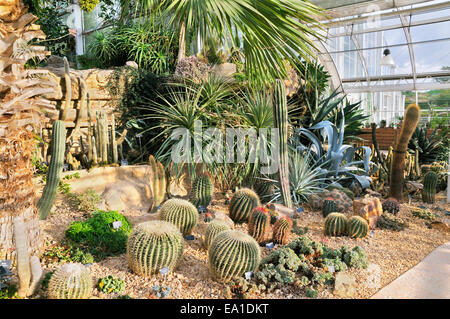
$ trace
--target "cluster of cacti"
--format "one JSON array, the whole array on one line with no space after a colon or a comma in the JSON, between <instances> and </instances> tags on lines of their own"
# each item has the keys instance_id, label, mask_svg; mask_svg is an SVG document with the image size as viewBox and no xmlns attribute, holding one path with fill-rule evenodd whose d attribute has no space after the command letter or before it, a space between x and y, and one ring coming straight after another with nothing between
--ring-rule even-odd
<instances>
[{"instance_id":1,"label":"cluster of cacti","mask_svg":"<svg viewBox=\"0 0 450 319\"><path fill-rule=\"evenodd\" d=\"M272 198L274 194L274 186L271 181L262 180L258 180L253 187L255 191L260 199L262 203L266 203L270 201Z\"/></svg>"},{"instance_id":2,"label":"cluster of cacti","mask_svg":"<svg viewBox=\"0 0 450 319\"><path fill-rule=\"evenodd\" d=\"M435 201L435 197L438 179L437 175L434 171L430 171L425 174L423 181L422 198L422 200L426 203L434 203Z\"/></svg>"},{"instance_id":3,"label":"cluster of cacti","mask_svg":"<svg viewBox=\"0 0 450 319\"><path fill-rule=\"evenodd\" d=\"M261 255L258 243L250 236L238 230L225 230L227 231L220 232L214 239L208 251L209 265L210 273L215 280L226 282L234 278L244 276L245 272L256 271L256 270L261 260Z\"/></svg>"},{"instance_id":4,"label":"cluster of cacti","mask_svg":"<svg viewBox=\"0 0 450 319\"><path fill-rule=\"evenodd\" d=\"M400 201L403 201L403 185L405 165L405 155L407 151L409 142L420 120L420 108L417 104L412 104L407 107L401 129L401 131L396 144L394 150L390 173L390 197L393 197Z\"/></svg>"},{"instance_id":5,"label":"cluster of cacti","mask_svg":"<svg viewBox=\"0 0 450 319\"><path fill-rule=\"evenodd\" d=\"M412 215L419 218L432 222L436 219L436 215L432 212L431 211L426 209L422 209L418 208L412 212Z\"/></svg>"},{"instance_id":6,"label":"cluster of cacti","mask_svg":"<svg viewBox=\"0 0 450 319\"><path fill-rule=\"evenodd\" d=\"M371 229L375 228L377 219L383 214L383 208L381 202L378 198L374 197L366 197L359 200L354 200L353 205L353 211L354 215L357 215L362 217L368 222Z\"/></svg>"},{"instance_id":7,"label":"cluster of cacti","mask_svg":"<svg viewBox=\"0 0 450 319\"><path fill-rule=\"evenodd\" d=\"M125 283L122 279L114 277L115 276L109 275L108 276L101 278L98 279L96 287L99 291L107 294L112 293L118 293L122 291L125 287Z\"/></svg>"},{"instance_id":8,"label":"cluster of cacti","mask_svg":"<svg viewBox=\"0 0 450 319\"><path fill-rule=\"evenodd\" d=\"M127 257L130 269L139 275L150 276L157 273L163 268L167 267L171 271L175 269L182 255L184 246L184 241L181 233L176 226L169 222L156 220L142 223L135 226L127 241Z\"/></svg>"},{"instance_id":9,"label":"cluster of cacti","mask_svg":"<svg viewBox=\"0 0 450 319\"><path fill-rule=\"evenodd\" d=\"M288 243L291 232L293 227L293 223L291 219L287 217L282 217L276 221L273 227L273 232L272 239L273 237L273 242L279 244L284 245Z\"/></svg>"},{"instance_id":10,"label":"cluster of cacti","mask_svg":"<svg viewBox=\"0 0 450 319\"><path fill-rule=\"evenodd\" d=\"M323 217L326 217L331 213L337 212L337 206L335 201L330 197L328 197L324 199L322 209L322 213Z\"/></svg>"},{"instance_id":11,"label":"cluster of cacti","mask_svg":"<svg viewBox=\"0 0 450 319\"><path fill-rule=\"evenodd\" d=\"M81 264L69 263L62 266L51 276L48 287L48 294L50 299L86 299L91 296L93 284L91 275L88 268Z\"/></svg>"},{"instance_id":12,"label":"cluster of cacti","mask_svg":"<svg viewBox=\"0 0 450 319\"><path fill-rule=\"evenodd\" d=\"M347 193L352 192L347 189L339 190L341 189L334 189L325 191L320 194L313 194L309 197L308 201L308 205L314 210L322 210L325 199L331 199L335 202L336 206L336 212L345 212L349 210L352 206L352 199Z\"/></svg>"},{"instance_id":13,"label":"cluster of cacti","mask_svg":"<svg viewBox=\"0 0 450 319\"><path fill-rule=\"evenodd\" d=\"M221 232L226 230L230 230L231 228L228 223L222 220L217 219L213 219L209 224L206 229L204 240L204 247L208 250L210 246L215 237Z\"/></svg>"},{"instance_id":14,"label":"cluster of cacti","mask_svg":"<svg viewBox=\"0 0 450 319\"><path fill-rule=\"evenodd\" d=\"M325 222L324 231L325 235L332 236L341 236L346 234L348 221L346 216L344 214L340 213L330 213L326 218Z\"/></svg>"},{"instance_id":15,"label":"cluster of cacti","mask_svg":"<svg viewBox=\"0 0 450 319\"><path fill-rule=\"evenodd\" d=\"M260 206L260 201L258 195L252 190L247 188L243 188L236 191L230 201L229 206L229 217L236 223L243 223L248 221L249 216L251 212L255 207Z\"/></svg>"},{"instance_id":16,"label":"cluster of cacti","mask_svg":"<svg viewBox=\"0 0 450 319\"><path fill-rule=\"evenodd\" d=\"M288 137L288 109L284 82L278 79L277 79L275 84L273 105L274 121L275 126L278 130L279 141L278 168L278 179L282 200L284 205L292 209L293 204L290 191L289 172Z\"/></svg>"},{"instance_id":17,"label":"cluster of cacti","mask_svg":"<svg viewBox=\"0 0 450 319\"><path fill-rule=\"evenodd\" d=\"M382 204L382 206L383 212L387 212L391 214L395 215L399 212L400 208L400 204L399 203L395 198L387 198Z\"/></svg>"},{"instance_id":18,"label":"cluster of cacti","mask_svg":"<svg viewBox=\"0 0 450 319\"><path fill-rule=\"evenodd\" d=\"M256 207L251 211L248 221L248 231L249 235L253 237L259 243L265 243L268 239L269 241L271 225L270 220L271 222L271 217L267 209L263 207Z\"/></svg>"},{"instance_id":19,"label":"cluster of cacti","mask_svg":"<svg viewBox=\"0 0 450 319\"><path fill-rule=\"evenodd\" d=\"M152 193L153 199L153 203L151 207L150 206L150 211L152 211L160 206L164 200L166 195L166 178L165 169L162 163L158 161L151 155L149 157L149 162L151 169L152 174L151 175L150 185Z\"/></svg>"},{"instance_id":20,"label":"cluster of cacti","mask_svg":"<svg viewBox=\"0 0 450 319\"><path fill-rule=\"evenodd\" d=\"M54 122L53 127L51 148L52 146L52 154L48 171L45 186L41 197L37 205L37 207L41 219L46 219L54 202L57 191L57 187L60 181L60 177L64 166L64 161L66 141L66 131L64 121L59 120Z\"/></svg>"},{"instance_id":21,"label":"cluster of cacti","mask_svg":"<svg viewBox=\"0 0 450 319\"><path fill-rule=\"evenodd\" d=\"M193 204L186 200L178 198L174 198L166 201L161 207L159 216L160 220L163 220L171 223L177 226L178 228L184 236L190 235L197 224L199 219L197 209Z\"/></svg>"},{"instance_id":22,"label":"cluster of cacti","mask_svg":"<svg viewBox=\"0 0 450 319\"><path fill-rule=\"evenodd\" d=\"M347 228L347 233L349 237L354 238L363 238L367 236L369 231L369 225L365 219L360 216L353 216L348 219Z\"/></svg>"},{"instance_id":23,"label":"cluster of cacti","mask_svg":"<svg viewBox=\"0 0 450 319\"><path fill-rule=\"evenodd\" d=\"M199 174L195 179L193 183L192 189L191 200L195 207L201 206L206 207L210 204L212 198L213 188L213 184L210 178L207 174Z\"/></svg>"}]
</instances>

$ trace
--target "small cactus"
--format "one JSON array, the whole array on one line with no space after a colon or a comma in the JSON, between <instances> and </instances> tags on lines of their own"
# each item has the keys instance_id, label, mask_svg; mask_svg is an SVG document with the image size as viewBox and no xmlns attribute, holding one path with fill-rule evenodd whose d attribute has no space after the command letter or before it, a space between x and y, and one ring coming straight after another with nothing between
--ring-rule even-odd
<instances>
[{"instance_id":1,"label":"small cactus","mask_svg":"<svg viewBox=\"0 0 450 319\"><path fill-rule=\"evenodd\" d=\"M247 272L256 270L261 260L261 255L258 243L250 236L239 230L227 230L218 234L213 241L208 251L209 265L210 272L213 278L218 281L227 282L237 277L242 277Z\"/></svg>"},{"instance_id":2,"label":"small cactus","mask_svg":"<svg viewBox=\"0 0 450 319\"><path fill-rule=\"evenodd\" d=\"M197 210L194 205L186 200L181 199L177 198L173 198L166 201L162 206L160 212L160 220L162 220L170 222L177 226L184 236L191 234L198 222L198 214Z\"/></svg>"},{"instance_id":3,"label":"small cactus","mask_svg":"<svg viewBox=\"0 0 450 319\"><path fill-rule=\"evenodd\" d=\"M249 235L253 237L259 243L265 243L269 239L270 233L270 226L271 226L270 222L271 218L267 208L261 207L256 207L250 214L248 222L248 231Z\"/></svg>"},{"instance_id":4,"label":"small cactus","mask_svg":"<svg viewBox=\"0 0 450 319\"><path fill-rule=\"evenodd\" d=\"M150 208L150 211L154 211L154 208L157 208L164 201L166 194L166 178L165 169L162 163L158 161L151 155L149 157L149 163L152 169L152 173L150 182L150 186L152 191L153 200L153 204Z\"/></svg>"},{"instance_id":5,"label":"small cactus","mask_svg":"<svg viewBox=\"0 0 450 319\"><path fill-rule=\"evenodd\" d=\"M229 225L229 224L224 221L216 219L212 221L211 221L207 228L205 233L204 244L205 248L208 249L214 239L220 232L231 229Z\"/></svg>"},{"instance_id":6,"label":"small cactus","mask_svg":"<svg viewBox=\"0 0 450 319\"><path fill-rule=\"evenodd\" d=\"M368 223L365 219L360 216L353 216L348 219L347 228L347 232L350 238L363 238L367 236L368 235L369 227Z\"/></svg>"},{"instance_id":7,"label":"small cactus","mask_svg":"<svg viewBox=\"0 0 450 319\"><path fill-rule=\"evenodd\" d=\"M347 223L347 218L344 214L338 213L330 213L326 218L325 222L325 226L324 229L325 235L332 236L340 236L345 234L346 233Z\"/></svg>"},{"instance_id":8,"label":"small cactus","mask_svg":"<svg viewBox=\"0 0 450 319\"><path fill-rule=\"evenodd\" d=\"M432 171L430 171L425 174L423 184L422 195L422 199L425 203L429 203L431 204L435 202L435 197L438 178L436 173Z\"/></svg>"},{"instance_id":9,"label":"small cactus","mask_svg":"<svg viewBox=\"0 0 450 319\"><path fill-rule=\"evenodd\" d=\"M325 199L323 203L322 212L323 217L327 217L330 213L337 212L337 206L335 201L330 197L329 197Z\"/></svg>"},{"instance_id":10,"label":"small cactus","mask_svg":"<svg viewBox=\"0 0 450 319\"><path fill-rule=\"evenodd\" d=\"M400 208L400 204L399 203L396 199L391 197L391 198L386 199L382 204L382 208L384 213L385 211L394 215L395 215L399 212Z\"/></svg>"},{"instance_id":11,"label":"small cactus","mask_svg":"<svg viewBox=\"0 0 450 319\"><path fill-rule=\"evenodd\" d=\"M258 195L252 190L247 188L243 188L236 191L230 201L229 206L229 215L232 220L236 223L243 223L248 221L249 216L251 212L255 207L260 206L260 201Z\"/></svg>"},{"instance_id":12,"label":"small cactus","mask_svg":"<svg viewBox=\"0 0 450 319\"><path fill-rule=\"evenodd\" d=\"M291 219L287 217L282 217L276 221L273 227L273 239L274 243L278 243L279 244L284 245L288 243L292 228L293 228L293 223Z\"/></svg>"},{"instance_id":13,"label":"small cactus","mask_svg":"<svg viewBox=\"0 0 450 319\"><path fill-rule=\"evenodd\" d=\"M88 268L80 264L71 263L61 266L51 277L49 283L48 289L49 299L86 299L91 296L93 284L91 275Z\"/></svg>"},{"instance_id":14,"label":"small cactus","mask_svg":"<svg viewBox=\"0 0 450 319\"><path fill-rule=\"evenodd\" d=\"M128 239L127 246L127 257L130 269L134 272L140 275L149 276L158 273L160 269L167 267L171 270L174 270L178 264L183 252L184 241L181 233L176 226L168 222L155 220L138 224L133 230Z\"/></svg>"},{"instance_id":15,"label":"small cactus","mask_svg":"<svg viewBox=\"0 0 450 319\"><path fill-rule=\"evenodd\" d=\"M211 180L208 175L204 174L199 174L195 179L193 183L191 201L196 208L200 206L207 207L210 203L212 198L213 188L213 184Z\"/></svg>"}]
</instances>

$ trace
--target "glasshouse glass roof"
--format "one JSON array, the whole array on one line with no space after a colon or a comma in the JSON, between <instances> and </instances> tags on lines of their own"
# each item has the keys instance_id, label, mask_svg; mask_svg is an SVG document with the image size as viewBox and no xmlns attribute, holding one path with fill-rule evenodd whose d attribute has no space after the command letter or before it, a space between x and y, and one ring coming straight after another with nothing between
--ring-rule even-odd
<instances>
[{"instance_id":1,"label":"glasshouse glass roof","mask_svg":"<svg viewBox=\"0 0 450 319\"><path fill-rule=\"evenodd\" d=\"M340 88L349 93L434 90L450 88L450 1L436 0L432 1L406 0L394 1L369 1L347 0L338 1L324 0L313 0L314 3L328 10L330 18L323 22L325 27L323 33L324 39L317 43L319 59L332 74L332 85L335 89ZM383 63L386 48L389 50L394 63L390 65Z\"/></svg>"}]
</instances>

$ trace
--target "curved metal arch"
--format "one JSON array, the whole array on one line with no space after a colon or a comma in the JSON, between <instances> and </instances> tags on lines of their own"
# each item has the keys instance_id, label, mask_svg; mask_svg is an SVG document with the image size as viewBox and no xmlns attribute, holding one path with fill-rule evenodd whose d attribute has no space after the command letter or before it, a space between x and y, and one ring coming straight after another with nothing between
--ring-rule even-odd
<instances>
[{"instance_id":1,"label":"curved metal arch","mask_svg":"<svg viewBox=\"0 0 450 319\"><path fill-rule=\"evenodd\" d=\"M322 41L317 39L313 39L314 44L315 42L317 48L321 54L318 55L319 60L324 67L330 74L331 78L330 79L330 86L333 91L338 91L345 92L343 87L341 78L338 70L334 60L325 46Z\"/></svg>"},{"instance_id":2,"label":"curved metal arch","mask_svg":"<svg viewBox=\"0 0 450 319\"><path fill-rule=\"evenodd\" d=\"M358 39L353 32L352 32L350 36L357 50L358 55L361 61L366 78L367 82L367 85L370 86L370 82L371 82L366 59L361 49L361 46ZM352 29L354 25L352 23ZM347 26L347 30L348 28L350 26Z\"/></svg>"},{"instance_id":3,"label":"curved metal arch","mask_svg":"<svg viewBox=\"0 0 450 319\"><path fill-rule=\"evenodd\" d=\"M417 82L417 71L416 67L415 56L412 38L410 28L404 15L400 14L399 17L403 26L403 30L405 34L406 40L407 40L410 57L413 79L414 90L416 90Z\"/></svg>"}]
</instances>

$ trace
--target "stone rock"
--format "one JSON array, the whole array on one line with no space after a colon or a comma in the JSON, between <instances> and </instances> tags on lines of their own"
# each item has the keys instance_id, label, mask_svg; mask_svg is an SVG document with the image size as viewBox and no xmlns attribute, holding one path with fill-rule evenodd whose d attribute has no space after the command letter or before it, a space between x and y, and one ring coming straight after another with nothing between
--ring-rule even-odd
<instances>
[{"instance_id":1,"label":"stone rock","mask_svg":"<svg viewBox=\"0 0 450 319\"><path fill-rule=\"evenodd\" d=\"M188 189L187 191L185 180L186 182L186 175L184 172L179 178L173 177L175 176L170 176L167 189L168 195L171 197L177 197L184 198L188 196Z\"/></svg>"},{"instance_id":2,"label":"stone rock","mask_svg":"<svg viewBox=\"0 0 450 319\"><path fill-rule=\"evenodd\" d=\"M382 198L382 195L378 192L374 191L369 188L368 187L365 191L369 196L373 197Z\"/></svg>"},{"instance_id":3,"label":"stone rock","mask_svg":"<svg viewBox=\"0 0 450 319\"><path fill-rule=\"evenodd\" d=\"M356 292L357 284L355 279L351 276L343 272L338 272L335 279L335 284L333 294L339 297L346 298L351 298L355 296Z\"/></svg>"},{"instance_id":4,"label":"stone rock","mask_svg":"<svg viewBox=\"0 0 450 319\"><path fill-rule=\"evenodd\" d=\"M231 228L234 228L234 223L228 215L222 212L214 211L210 211L213 215L215 219L221 220L226 222Z\"/></svg>"},{"instance_id":5,"label":"stone rock","mask_svg":"<svg viewBox=\"0 0 450 319\"><path fill-rule=\"evenodd\" d=\"M360 216L367 220L371 229L375 228L376 222L383 212L381 201L377 197L373 197L366 195L366 197L359 199L355 199L353 202L353 214Z\"/></svg>"},{"instance_id":6,"label":"stone rock","mask_svg":"<svg viewBox=\"0 0 450 319\"><path fill-rule=\"evenodd\" d=\"M131 67L136 68L134 69L138 69L139 68L137 63L133 61L127 61L125 65Z\"/></svg>"},{"instance_id":7,"label":"stone rock","mask_svg":"<svg viewBox=\"0 0 450 319\"><path fill-rule=\"evenodd\" d=\"M130 181L120 181L107 186L101 196L105 199L105 204L108 210L125 211L132 209L133 210L142 210L147 211L152 204L153 200L149 185L139 185L138 183Z\"/></svg>"},{"instance_id":8,"label":"stone rock","mask_svg":"<svg viewBox=\"0 0 450 319\"><path fill-rule=\"evenodd\" d=\"M381 286L381 269L379 265L371 263L372 264L369 264L366 270L366 284L367 288L375 289L379 289Z\"/></svg>"}]
</instances>

